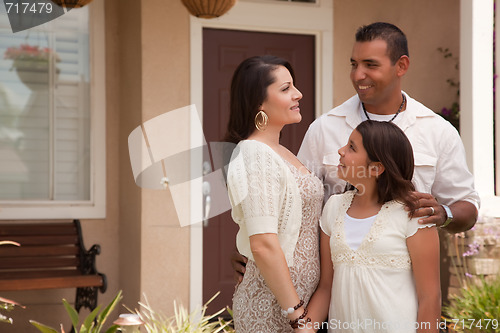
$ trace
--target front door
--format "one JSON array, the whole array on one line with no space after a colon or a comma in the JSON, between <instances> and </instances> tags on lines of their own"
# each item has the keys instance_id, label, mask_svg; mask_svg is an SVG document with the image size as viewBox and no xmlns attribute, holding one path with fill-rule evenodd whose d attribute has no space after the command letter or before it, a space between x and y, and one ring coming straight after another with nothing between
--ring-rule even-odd
<instances>
[{"instance_id":1,"label":"front door","mask_svg":"<svg viewBox=\"0 0 500 333\"><path fill-rule=\"evenodd\" d=\"M246 58L257 55L270 54L281 57L290 62L295 72L295 85L303 94L303 98L300 102L301 108L302 120L300 124L289 125L284 128L280 142L296 155L309 124L314 120L315 108L315 38L311 35L285 34L228 30L203 28L203 131L207 142L219 142L224 137L229 116L229 89L232 75L237 66ZM227 306L232 306L232 295L234 291L235 283L233 279L233 272L230 262L230 256L235 248L235 238L239 227L231 220L230 211L209 220L205 225L203 231L203 302L207 301L220 290L220 295L210 304L208 313L212 313Z\"/></svg>"}]
</instances>

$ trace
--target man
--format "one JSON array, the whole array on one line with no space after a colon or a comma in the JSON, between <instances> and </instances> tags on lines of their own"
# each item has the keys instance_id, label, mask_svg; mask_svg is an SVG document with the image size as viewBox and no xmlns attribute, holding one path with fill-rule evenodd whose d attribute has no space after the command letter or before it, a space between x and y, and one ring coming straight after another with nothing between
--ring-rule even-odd
<instances>
[{"instance_id":1,"label":"man","mask_svg":"<svg viewBox=\"0 0 500 333\"><path fill-rule=\"evenodd\" d=\"M379 22L360 27L356 33L356 41L353 47L351 59L351 81L358 94L314 121L308 129L298 154L299 159L322 180L325 186L325 196L343 192L346 184L336 177L336 168L339 162L338 149L346 144L352 130L361 122L367 119L382 121L392 121L404 131L412 144L415 160L414 184L418 192L413 193L418 199L419 209L414 216L421 217L421 223L433 223L450 232L461 232L469 229L476 223L480 199L474 188L472 175L467 168L464 148L458 133L453 126L431 110L401 91L401 80L408 70L410 62L406 37L400 29L389 23ZM241 280L246 259L236 252L231 259L235 273L235 280Z\"/></svg>"},{"instance_id":2,"label":"man","mask_svg":"<svg viewBox=\"0 0 500 333\"><path fill-rule=\"evenodd\" d=\"M402 31L392 24L379 22L358 29L351 59L351 80L357 94L341 105L335 108L312 123L305 136L298 157L311 170L324 181L326 193L331 194L343 192L345 184L336 177L336 168L339 160L338 149L347 143L347 139L354 128L361 122L367 119L382 121L392 121L404 131L412 144L415 160L415 173L413 181L417 191L415 195L419 200L419 209L415 216L422 217L421 223L433 223L451 232L460 232L470 229L476 222L480 198L474 189L473 178L467 167L464 148L458 133L449 123L429 109L401 91L401 80L409 68L409 56L406 37Z\"/></svg>"}]
</instances>

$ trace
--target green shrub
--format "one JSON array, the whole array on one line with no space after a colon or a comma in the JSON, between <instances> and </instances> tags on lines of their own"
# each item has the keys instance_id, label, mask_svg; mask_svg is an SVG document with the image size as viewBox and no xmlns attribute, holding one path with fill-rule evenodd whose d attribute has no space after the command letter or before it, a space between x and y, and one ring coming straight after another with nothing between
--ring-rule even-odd
<instances>
[{"instance_id":1,"label":"green shrub","mask_svg":"<svg viewBox=\"0 0 500 333\"><path fill-rule=\"evenodd\" d=\"M78 330L79 318L78 312L63 298L63 302L64 306L70 318L76 333L99 333L103 330L103 325L122 297L122 292L120 291L117 295L105 309L101 311L101 305L97 306L85 319ZM59 332L55 329L30 319L30 323L43 333L57 333ZM104 332L109 333L113 333L117 331L118 327L117 325L113 325ZM64 329L61 323L61 333L65 333Z\"/></svg>"},{"instance_id":2,"label":"green shrub","mask_svg":"<svg viewBox=\"0 0 500 333\"><path fill-rule=\"evenodd\" d=\"M450 305L443 307L444 316L450 329L457 332L500 332L500 276L487 279L481 277L478 282L469 284L461 288L459 294L450 296Z\"/></svg>"},{"instance_id":3,"label":"green shrub","mask_svg":"<svg viewBox=\"0 0 500 333\"><path fill-rule=\"evenodd\" d=\"M178 305L174 300L174 315L169 318L151 308L147 300L143 303L139 303L140 309L135 311L144 323L144 327L148 333L216 333L220 332L231 333L235 332L231 326L231 322L227 322L217 317L227 309L222 309L216 313L211 315L206 314L208 304L220 293L218 293L200 308L190 313L181 305ZM226 310L231 314L230 308Z\"/></svg>"}]
</instances>

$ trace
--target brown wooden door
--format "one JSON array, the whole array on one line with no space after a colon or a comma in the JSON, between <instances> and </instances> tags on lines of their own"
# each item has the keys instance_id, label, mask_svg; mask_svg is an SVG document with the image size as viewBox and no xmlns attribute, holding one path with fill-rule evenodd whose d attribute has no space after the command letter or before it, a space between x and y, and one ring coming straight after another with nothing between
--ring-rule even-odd
<instances>
[{"instance_id":1,"label":"brown wooden door","mask_svg":"<svg viewBox=\"0 0 500 333\"><path fill-rule=\"evenodd\" d=\"M286 126L282 133L281 142L296 155L304 135L310 123L314 120L315 74L315 45L314 36L306 35L254 32L204 28L203 33L203 129L207 142L214 142L221 141L225 133L229 115L229 89L232 75L237 66L246 58L257 55L270 54L281 57L289 61L294 68L296 79L295 84L303 94L303 98L300 102L301 106L302 122L298 124ZM222 293L212 302L209 308L209 314L227 306L232 306L232 296L235 284L233 278L233 273L230 262L230 256L235 248L235 238L239 227L231 220L230 211L209 220L203 231L203 302L208 301L218 290Z\"/></svg>"}]
</instances>

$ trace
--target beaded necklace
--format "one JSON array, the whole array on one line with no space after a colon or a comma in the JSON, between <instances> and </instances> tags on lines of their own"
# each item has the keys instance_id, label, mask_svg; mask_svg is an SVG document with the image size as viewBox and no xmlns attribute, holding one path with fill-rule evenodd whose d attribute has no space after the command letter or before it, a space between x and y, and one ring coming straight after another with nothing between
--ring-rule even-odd
<instances>
[{"instance_id":1,"label":"beaded necklace","mask_svg":"<svg viewBox=\"0 0 500 333\"><path fill-rule=\"evenodd\" d=\"M399 108L396 113L393 117L393 118L388 121L390 122L394 121L394 120L398 115L402 109L406 101L406 98L404 94L402 94L403 100ZM372 120L369 117L364 105L364 103L362 103L362 107L365 115L368 120Z\"/></svg>"}]
</instances>

